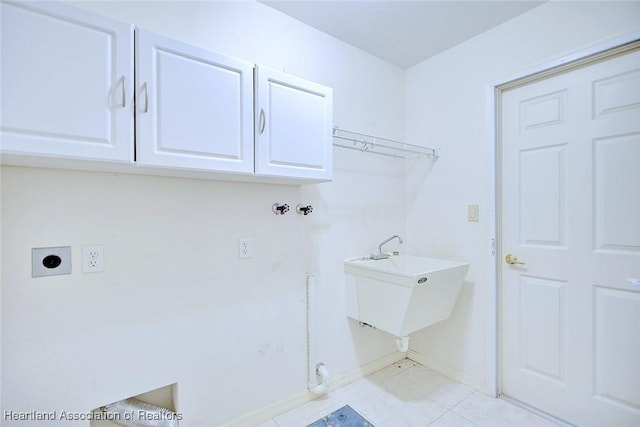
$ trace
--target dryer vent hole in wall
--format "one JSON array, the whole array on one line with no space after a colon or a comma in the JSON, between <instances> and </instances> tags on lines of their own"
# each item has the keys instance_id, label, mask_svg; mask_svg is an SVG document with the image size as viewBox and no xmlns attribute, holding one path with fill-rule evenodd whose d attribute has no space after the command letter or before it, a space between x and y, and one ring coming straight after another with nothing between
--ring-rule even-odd
<instances>
[{"instance_id":1,"label":"dryer vent hole in wall","mask_svg":"<svg viewBox=\"0 0 640 427\"><path fill-rule=\"evenodd\" d=\"M107 403L90 411L92 416L88 427L116 427L120 426L139 427L178 427L183 419L183 415L178 409L178 384L174 383L163 387L148 391L139 395L127 397L115 402Z\"/></svg>"}]
</instances>

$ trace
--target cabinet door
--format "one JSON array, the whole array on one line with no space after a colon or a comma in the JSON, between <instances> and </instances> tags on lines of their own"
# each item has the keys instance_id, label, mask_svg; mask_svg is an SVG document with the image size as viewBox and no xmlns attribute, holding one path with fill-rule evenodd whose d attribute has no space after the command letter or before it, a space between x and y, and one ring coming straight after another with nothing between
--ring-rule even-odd
<instances>
[{"instance_id":1,"label":"cabinet door","mask_svg":"<svg viewBox=\"0 0 640 427\"><path fill-rule=\"evenodd\" d=\"M143 31L136 31L136 87L137 105L136 159L138 165L227 172L253 173L253 64L227 57L161 36Z\"/></svg>"},{"instance_id":2,"label":"cabinet door","mask_svg":"<svg viewBox=\"0 0 640 427\"><path fill-rule=\"evenodd\" d=\"M256 107L256 175L288 177L320 181L332 180L332 89L321 85L265 68L258 68L256 75L257 92Z\"/></svg>"},{"instance_id":3,"label":"cabinet door","mask_svg":"<svg viewBox=\"0 0 640 427\"><path fill-rule=\"evenodd\" d=\"M1 91L1 149L3 154L21 154L41 156L129 162L133 162L133 91L133 27L61 4L53 3L9 3L1 2Z\"/></svg>"}]
</instances>

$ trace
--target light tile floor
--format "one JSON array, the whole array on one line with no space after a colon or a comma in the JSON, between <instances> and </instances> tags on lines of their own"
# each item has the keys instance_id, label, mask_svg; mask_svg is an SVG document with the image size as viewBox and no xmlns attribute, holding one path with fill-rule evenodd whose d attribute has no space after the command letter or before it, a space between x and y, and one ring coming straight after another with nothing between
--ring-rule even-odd
<instances>
[{"instance_id":1,"label":"light tile floor","mask_svg":"<svg viewBox=\"0 0 640 427\"><path fill-rule=\"evenodd\" d=\"M377 427L469 427L476 426L499 427L551 427L556 425L530 412L502 400L489 397L410 360L405 359L321 397L262 423L257 427L303 427L336 410L347 404Z\"/></svg>"}]
</instances>

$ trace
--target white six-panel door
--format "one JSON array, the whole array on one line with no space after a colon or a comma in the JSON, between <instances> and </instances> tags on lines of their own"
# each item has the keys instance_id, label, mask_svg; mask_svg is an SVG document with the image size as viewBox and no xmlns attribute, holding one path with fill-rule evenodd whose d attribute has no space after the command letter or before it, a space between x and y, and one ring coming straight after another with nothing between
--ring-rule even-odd
<instances>
[{"instance_id":1,"label":"white six-panel door","mask_svg":"<svg viewBox=\"0 0 640 427\"><path fill-rule=\"evenodd\" d=\"M1 53L2 70L1 147L3 154L17 153L40 156L126 162L133 163L133 26L84 12L63 4L42 2L35 4L2 2L0 6L2 22Z\"/></svg>"},{"instance_id":2,"label":"white six-panel door","mask_svg":"<svg viewBox=\"0 0 640 427\"><path fill-rule=\"evenodd\" d=\"M156 166L209 171L253 173L253 64L225 56L139 29L136 33L136 159L139 166Z\"/></svg>"},{"instance_id":3,"label":"white six-panel door","mask_svg":"<svg viewBox=\"0 0 640 427\"><path fill-rule=\"evenodd\" d=\"M640 50L632 52L506 91L502 95L501 172L502 215L501 322L502 328L501 353L502 393L578 426L640 426ZM509 254L514 255L521 264L509 264L504 259Z\"/></svg>"}]
</instances>

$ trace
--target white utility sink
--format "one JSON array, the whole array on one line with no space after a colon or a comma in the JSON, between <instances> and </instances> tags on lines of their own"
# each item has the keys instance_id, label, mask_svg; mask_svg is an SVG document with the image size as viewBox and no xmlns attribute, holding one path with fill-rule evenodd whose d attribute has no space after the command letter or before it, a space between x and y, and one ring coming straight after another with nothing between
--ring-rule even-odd
<instances>
[{"instance_id":1,"label":"white utility sink","mask_svg":"<svg viewBox=\"0 0 640 427\"><path fill-rule=\"evenodd\" d=\"M449 318L463 284L464 279L469 267L469 263L439 259L427 258L409 255L398 255L383 259L353 259L344 261L347 299L347 316L387 332L406 341L410 333L434 324Z\"/></svg>"},{"instance_id":2,"label":"white utility sink","mask_svg":"<svg viewBox=\"0 0 640 427\"><path fill-rule=\"evenodd\" d=\"M429 279L429 274L437 272L440 279L461 280L466 274L469 264L460 262L438 259L427 258L409 255L399 255L379 260L365 259L345 260L345 272L369 278L392 282L398 285L412 287L426 285ZM428 280L420 282L424 277Z\"/></svg>"}]
</instances>

